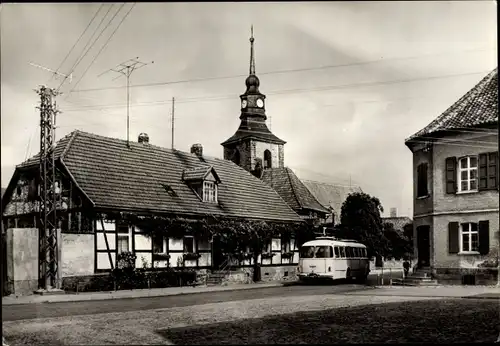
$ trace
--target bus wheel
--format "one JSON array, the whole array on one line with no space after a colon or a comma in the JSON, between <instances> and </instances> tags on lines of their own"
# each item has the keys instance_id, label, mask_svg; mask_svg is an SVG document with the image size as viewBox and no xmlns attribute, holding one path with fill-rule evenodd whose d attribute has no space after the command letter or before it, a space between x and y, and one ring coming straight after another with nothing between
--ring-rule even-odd
<instances>
[{"instance_id":1,"label":"bus wheel","mask_svg":"<svg viewBox=\"0 0 500 346\"><path fill-rule=\"evenodd\" d=\"M351 275L351 271L349 267L346 272L346 281L349 282L350 282L352 278Z\"/></svg>"}]
</instances>

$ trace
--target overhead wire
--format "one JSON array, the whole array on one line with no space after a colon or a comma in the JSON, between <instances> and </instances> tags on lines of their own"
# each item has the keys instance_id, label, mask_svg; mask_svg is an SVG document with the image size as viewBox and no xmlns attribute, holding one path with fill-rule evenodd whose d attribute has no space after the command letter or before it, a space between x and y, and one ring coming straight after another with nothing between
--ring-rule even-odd
<instances>
[{"instance_id":1,"label":"overhead wire","mask_svg":"<svg viewBox=\"0 0 500 346\"><path fill-rule=\"evenodd\" d=\"M417 81L423 81L472 75L484 74L490 71L482 71L478 72L462 73L427 77L396 80L390 81L353 83L338 85L318 87L309 88L293 89L277 90L265 93L267 95L282 95L306 92L316 92L342 89L346 88L385 85L409 83ZM195 102L203 100L217 100L232 99L239 96L238 94L231 94L229 95L192 97L190 98L179 98L178 102L176 98L176 103L184 103ZM86 105L71 109L66 109L65 112L79 111L85 109L92 109L117 108L126 107L127 105L123 103L118 104ZM131 107L138 106L143 106L163 104L167 104L171 103L171 100L161 100L157 101L152 101L130 104Z\"/></svg>"},{"instance_id":2,"label":"overhead wire","mask_svg":"<svg viewBox=\"0 0 500 346\"><path fill-rule=\"evenodd\" d=\"M136 3L133 3L133 4L129 10L122 19L119 23L118 25L109 37L105 43L83 73L80 78L75 85L69 92L67 98L72 91L73 91L83 78L93 64L99 56L102 53L109 43L114 35L115 35L117 31L128 16L134 7L135 7ZM115 14L108 25L111 23L116 16L121 10L125 4L123 4Z\"/></svg>"},{"instance_id":3,"label":"overhead wire","mask_svg":"<svg viewBox=\"0 0 500 346\"><path fill-rule=\"evenodd\" d=\"M366 61L356 63L325 65L316 67L300 68L263 72L259 72L258 75L267 75L300 72L320 70L345 67L357 66L390 61L405 60L417 59L432 56L448 54L455 54L458 52L447 52L445 53L429 54L425 55L406 57L400 57ZM176 84L198 82L208 81L229 79L245 77L248 75L244 74L240 74L238 75L216 77L210 77L190 79L173 81L159 82L140 84L130 85L129 88L148 87ZM75 92L87 92L108 90L125 88L123 86L114 86L110 87L96 88L75 90ZM473 49L461 51L462 52L489 51L494 49L492 48L485 48L483 49Z\"/></svg>"},{"instance_id":4,"label":"overhead wire","mask_svg":"<svg viewBox=\"0 0 500 346\"><path fill-rule=\"evenodd\" d=\"M98 25L82 50L81 54L79 56L75 62L70 69L69 75L71 75L75 70L81 62L87 55L98 40L104 32L111 22L111 20L109 20L107 24L90 46L89 45L92 40L107 17L112 8L116 5L112 4L111 4L104 16L102 18ZM63 81L59 86L57 90L59 90L63 84L65 80L63 80Z\"/></svg>"},{"instance_id":5,"label":"overhead wire","mask_svg":"<svg viewBox=\"0 0 500 346\"><path fill-rule=\"evenodd\" d=\"M80 36L73 45L67 54L57 68L55 72L56 73L58 72L69 57L77 45L83 37L92 24L104 5L105 4L101 4L100 6ZM52 79L53 75L51 78Z\"/></svg>"}]
</instances>

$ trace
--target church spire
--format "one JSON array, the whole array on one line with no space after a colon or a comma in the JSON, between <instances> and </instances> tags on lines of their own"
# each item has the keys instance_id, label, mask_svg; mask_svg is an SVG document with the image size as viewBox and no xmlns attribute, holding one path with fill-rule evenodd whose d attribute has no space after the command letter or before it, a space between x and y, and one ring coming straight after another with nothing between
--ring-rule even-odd
<instances>
[{"instance_id":1,"label":"church spire","mask_svg":"<svg viewBox=\"0 0 500 346\"><path fill-rule=\"evenodd\" d=\"M251 26L251 33L250 42L251 46L250 57L250 67L249 74L251 75L255 75L255 63L254 50L254 46L253 27L253 23Z\"/></svg>"}]
</instances>

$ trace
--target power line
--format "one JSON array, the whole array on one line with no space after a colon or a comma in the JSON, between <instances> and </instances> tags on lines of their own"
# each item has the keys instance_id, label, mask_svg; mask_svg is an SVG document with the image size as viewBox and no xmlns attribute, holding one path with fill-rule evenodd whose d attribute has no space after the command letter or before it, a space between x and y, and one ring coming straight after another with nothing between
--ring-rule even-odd
<instances>
[{"instance_id":1,"label":"power line","mask_svg":"<svg viewBox=\"0 0 500 346\"><path fill-rule=\"evenodd\" d=\"M82 50L82 51L77 59L70 69L70 74L72 74L76 68L89 52L94 45L103 33L104 31L111 22L112 21L109 21L105 28L102 30L98 37L94 40L90 46L89 45L95 35L96 34L109 13L114 6L114 4L112 4L108 9L108 10L103 17L91 36ZM58 91L62 85L62 82L61 84L58 88Z\"/></svg>"},{"instance_id":2,"label":"power line","mask_svg":"<svg viewBox=\"0 0 500 346\"><path fill-rule=\"evenodd\" d=\"M135 7L136 3L134 3L119 23L106 42L101 48L90 64L81 76L80 78L75 85L68 94L69 97L69 95L76 87L90 68L96 60L98 57L107 46L112 38L120 27L121 25L128 16L134 7ZM125 4L123 4L115 14L111 20L108 24L108 26L111 22L121 10ZM106 26L105 30L108 27Z\"/></svg>"},{"instance_id":3,"label":"power line","mask_svg":"<svg viewBox=\"0 0 500 346\"><path fill-rule=\"evenodd\" d=\"M86 27L80 36L74 44L63 60L58 67L57 66L56 72L58 72L64 63L68 58L73 51L76 46L80 41L83 37L91 25L94 21L100 11L104 5L105 4L101 4L89 23L88 23Z\"/></svg>"},{"instance_id":4,"label":"power line","mask_svg":"<svg viewBox=\"0 0 500 346\"><path fill-rule=\"evenodd\" d=\"M377 82L370 82L354 83L339 85L329 86L310 88L279 90L268 92L267 95L280 95L307 92L312 92L334 90L355 87L362 87L408 83L416 81L423 81L464 76L482 74L489 72L490 71L483 71L479 72L464 73L445 75L398 80ZM232 99L239 96L236 94L232 94L230 95L212 96L185 98L180 98L180 101L177 100L178 103L194 102L204 100L217 100ZM109 105L94 105L82 106L78 108L64 110L66 112L77 111L86 109L119 108L127 105L126 104L114 104ZM139 105L144 106L154 104L161 104L170 103L170 100L161 100L159 101L153 101L134 104L131 106L137 106Z\"/></svg>"},{"instance_id":5,"label":"power line","mask_svg":"<svg viewBox=\"0 0 500 346\"><path fill-rule=\"evenodd\" d=\"M447 52L443 53L431 54L417 56L394 58L383 59L367 61L362 62L345 64L327 65L316 67L301 68L264 72L260 72L259 75L267 75L287 73L311 71L345 67L357 66L390 61L405 60L420 59L418 58L449 54L457 54L457 52ZM150 83L131 85L130 88L160 86L174 84L209 81L246 77L248 75L242 74L236 75L217 77L211 77L172 81ZM122 88L124 87L109 87L75 90L75 92L86 92L108 90ZM460 53L466 52L487 51L494 50L491 48L485 49L474 49L461 51Z\"/></svg>"}]
</instances>

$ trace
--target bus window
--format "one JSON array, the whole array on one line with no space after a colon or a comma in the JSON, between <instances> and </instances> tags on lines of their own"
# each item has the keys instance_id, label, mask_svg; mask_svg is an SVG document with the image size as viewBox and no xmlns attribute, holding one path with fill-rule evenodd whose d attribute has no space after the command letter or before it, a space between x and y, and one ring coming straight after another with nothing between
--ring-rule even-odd
<instances>
[{"instance_id":1,"label":"bus window","mask_svg":"<svg viewBox=\"0 0 500 346\"><path fill-rule=\"evenodd\" d=\"M300 258L313 258L314 256L315 250L314 246L303 246L300 250Z\"/></svg>"},{"instance_id":2,"label":"bus window","mask_svg":"<svg viewBox=\"0 0 500 346\"><path fill-rule=\"evenodd\" d=\"M363 257L367 258L365 257L367 257L367 252L366 248L363 248Z\"/></svg>"},{"instance_id":3,"label":"bus window","mask_svg":"<svg viewBox=\"0 0 500 346\"><path fill-rule=\"evenodd\" d=\"M335 253L335 257L338 258L340 258L340 254L339 247L335 246L334 249Z\"/></svg>"},{"instance_id":4,"label":"bus window","mask_svg":"<svg viewBox=\"0 0 500 346\"><path fill-rule=\"evenodd\" d=\"M352 257L351 248L352 247L346 247L346 258L350 258Z\"/></svg>"},{"instance_id":5,"label":"bus window","mask_svg":"<svg viewBox=\"0 0 500 346\"><path fill-rule=\"evenodd\" d=\"M329 258L333 257L333 252L330 246L319 246L315 247L317 248L315 256L315 258Z\"/></svg>"},{"instance_id":6,"label":"bus window","mask_svg":"<svg viewBox=\"0 0 500 346\"><path fill-rule=\"evenodd\" d=\"M345 249L345 247L340 247L341 258L346 258Z\"/></svg>"},{"instance_id":7,"label":"bus window","mask_svg":"<svg viewBox=\"0 0 500 346\"><path fill-rule=\"evenodd\" d=\"M361 257L359 251L361 249L357 248L354 248L354 257L358 258Z\"/></svg>"}]
</instances>

